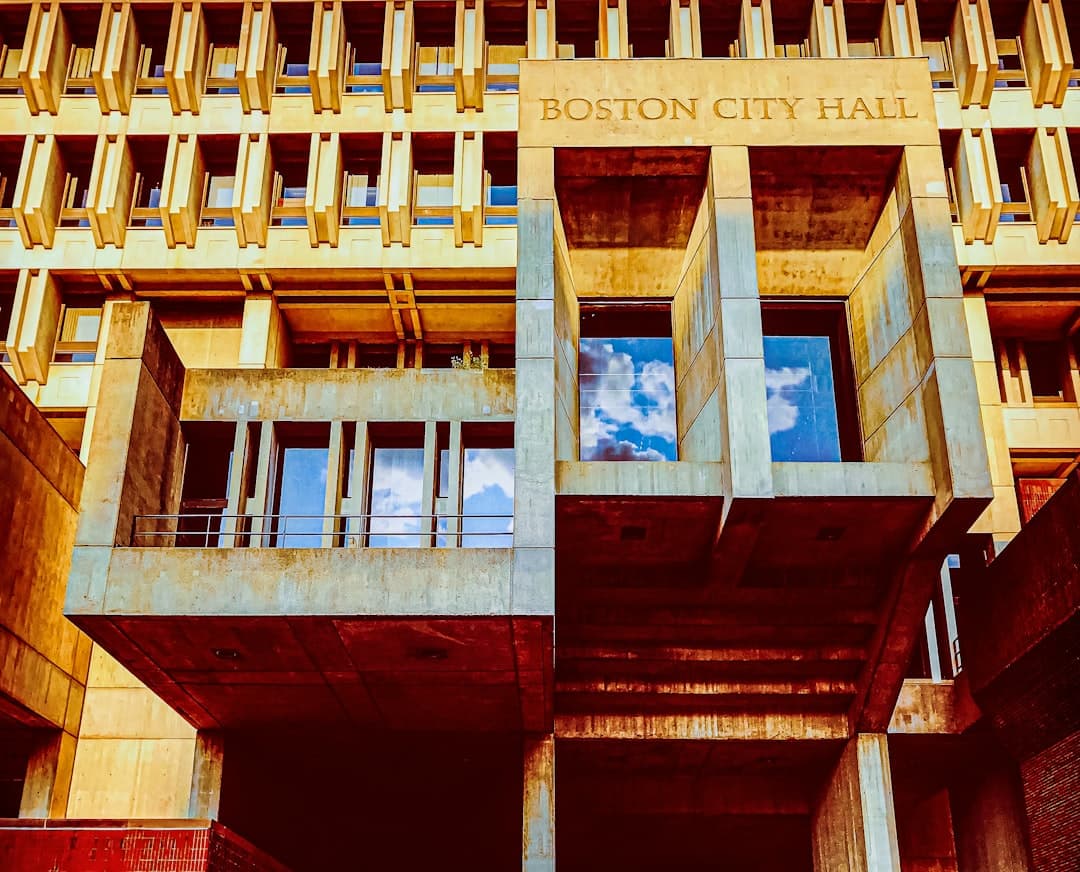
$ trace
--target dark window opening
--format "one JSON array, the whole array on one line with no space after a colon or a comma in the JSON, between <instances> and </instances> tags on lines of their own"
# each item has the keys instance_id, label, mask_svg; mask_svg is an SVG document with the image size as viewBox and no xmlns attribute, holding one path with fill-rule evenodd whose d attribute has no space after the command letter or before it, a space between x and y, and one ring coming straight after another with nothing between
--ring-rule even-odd
<instances>
[{"instance_id":1,"label":"dark window opening","mask_svg":"<svg viewBox=\"0 0 1080 872\"><path fill-rule=\"evenodd\" d=\"M938 89L955 87L954 68L951 40L951 34L955 4L929 4L921 3L917 7L923 54L927 56L931 74L932 87Z\"/></svg>"},{"instance_id":2,"label":"dark window opening","mask_svg":"<svg viewBox=\"0 0 1080 872\"><path fill-rule=\"evenodd\" d=\"M165 72L165 60L171 25L171 7L138 6L133 9L135 25L140 41L138 65L135 93L162 96L168 94L164 79Z\"/></svg>"},{"instance_id":3,"label":"dark window opening","mask_svg":"<svg viewBox=\"0 0 1080 872\"><path fill-rule=\"evenodd\" d=\"M62 15L68 29L71 41L64 92L67 95L92 95L96 94L92 72L92 67L101 16L100 8L54 7L53 11Z\"/></svg>"},{"instance_id":4,"label":"dark window opening","mask_svg":"<svg viewBox=\"0 0 1080 872\"><path fill-rule=\"evenodd\" d=\"M627 3L627 20L628 42L631 58L664 58L669 56L668 45L670 33L670 23L671 9L667 3L632 3Z\"/></svg>"},{"instance_id":5,"label":"dark window opening","mask_svg":"<svg viewBox=\"0 0 1080 872\"><path fill-rule=\"evenodd\" d=\"M453 224L453 183L454 144L452 134L414 134L413 143L414 187L413 222L415 226L448 226Z\"/></svg>"},{"instance_id":6,"label":"dark window opening","mask_svg":"<svg viewBox=\"0 0 1080 872\"><path fill-rule=\"evenodd\" d=\"M486 89L490 92L517 92L518 86L520 61L527 56L527 4L500 5L490 4L485 7L485 36L487 43Z\"/></svg>"},{"instance_id":7,"label":"dark window opening","mask_svg":"<svg viewBox=\"0 0 1080 872\"><path fill-rule=\"evenodd\" d=\"M305 206L310 144L310 138L306 136L271 136L270 145L272 163L274 170L274 182L270 226L291 227L303 227L307 225L306 210Z\"/></svg>"},{"instance_id":8,"label":"dark window opening","mask_svg":"<svg viewBox=\"0 0 1080 872\"><path fill-rule=\"evenodd\" d=\"M812 15L812 3L804 2L789 4L773 4L773 31L776 57L794 58L811 56L809 35Z\"/></svg>"},{"instance_id":9,"label":"dark window opening","mask_svg":"<svg viewBox=\"0 0 1080 872\"><path fill-rule=\"evenodd\" d=\"M560 4L556 9L555 22L557 49L559 58L593 58L598 56L599 25L597 4L593 3Z\"/></svg>"},{"instance_id":10,"label":"dark window opening","mask_svg":"<svg viewBox=\"0 0 1080 872\"><path fill-rule=\"evenodd\" d=\"M310 94L309 66L312 38L313 9L309 4L278 3L273 6L274 21L279 42L277 52L277 74L274 91L279 94Z\"/></svg>"},{"instance_id":11,"label":"dark window opening","mask_svg":"<svg viewBox=\"0 0 1080 872\"><path fill-rule=\"evenodd\" d=\"M672 461L677 459L674 363L670 306L666 304L638 303L634 304L602 304L582 306L579 354L580 460L585 461L611 460L626 461Z\"/></svg>"},{"instance_id":12,"label":"dark window opening","mask_svg":"<svg viewBox=\"0 0 1080 872\"><path fill-rule=\"evenodd\" d=\"M1024 222L1032 220L1031 206L1026 167L1027 157L1032 144L1032 132L1014 131L994 135L994 146L997 159L1001 196L1003 203L1000 218L1000 222Z\"/></svg>"},{"instance_id":13,"label":"dark window opening","mask_svg":"<svg viewBox=\"0 0 1080 872\"><path fill-rule=\"evenodd\" d=\"M129 226L134 227L162 227L161 196L167 150L167 140L162 137L131 137L128 142L133 159L135 174L135 180Z\"/></svg>"},{"instance_id":14,"label":"dark window opening","mask_svg":"<svg viewBox=\"0 0 1080 872\"><path fill-rule=\"evenodd\" d=\"M844 305L839 303L771 303L762 304L767 409L773 461L781 462L832 462L861 460L862 452L853 368Z\"/></svg>"},{"instance_id":15,"label":"dark window opening","mask_svg":"<svg viewBox=\"0 0 1080 872\"><path fill-rule=\"evenodd\" d=\"M239 148L238 137L209 136L200 138L200 149L205 165L203 204L200 219L201 227L234 227L234 222L232 210L236 185L236 171Z\"/></svg>"},{"instance_id":16,"label":"dark window opening","mask_svg":"<svg viewBox=\"0 0 1080 872\"><path fill-rule=\"evenodd\" d=\"M416 47L415 70L415 85L417 93L453 93L455 89L454 77L455 7L453 3L427 2L414 5L414 16Z\"/></svg>"},{"instance_id":17,"label":"dark window opening","mask_svg":"<svg viewBox=\"0 0 1080 872\"><path fill-rule=\"evenodd\" d=\"M184 472L176 540L177 547L218 547L225 543L222 534L222 517L226 511L233 458L235 424L231 422L186 422L181 426L186 446ZM135 543L153 545L158 543L148 541ZM241 541L226 543L240 545Z\"/></svg>"},{"instance_id":18,"label":"dark window opening","mask_svg":"<svg viewBox=\"0 0 1080 872\"><path fill-rule=\"evenodd\" d=\"M490 133L485 135L483 144L485 176L484 209L484 221L486 225L493 226L517 225L517 160L516 133Z\"/></svg>"},{"instance_id":19,"label":"dark window opening","mask_svg":"<svg viewBox=\"0 0 1080 872\"><path fill-rule=\"evenodd\" d=\"M16 227L13 208L15 189L19 178L22 153L25 141L21 138L4 137L0 139L0 227Z\"/></svg>"},{"instance_id":20,"label":"dark window opening","mask_svg":"<svg viewBox=\"0 0 1080 872\"><path fill-rule=\"evenodd\" d=\"M59 219L61 227L89 227L89 215L90 181L96 142L94 137L71 137L57 140L61 168L65 179Z\"/></svg>"},{"instance_id":21,"label":"dark window opening","mask_svg":"<svg viewBox=\"0 0 1080 872\"><path fill-rule=\"evenodd\" d=\"M883 2L845 4L844 14L849 57L874 57L881 56L883 51L880 38L883 20L887 4Z\"/></svg>"},{"instance_id":22,"label":"dark window opening","mask_svg":"<svg viewBox=\"0 0 1080 872\"><path fill-rule=\"evenodd\" d=\"M346 51L347 65L345 73L344 90L346 94L371 93L381 93L383 89L382 77L383 36L386 7L380 3L345 3L343 7L343 20L346 36Z\"/></svg>"},{"instance_id":23,"label":"dark window opening","mask_svg":"<svg viewBox=\"0 0 1080 872\"><path fill-rule=\"evenodd\" d=\"M7 363L10 359L6 346L11 325L15 298L15 276L0 275L0 363Z\"/></svg>"},{"instance_id":24,"label":"dark window opening","mask_svg":"<svg viewBox=\"0 0 1080 872\"><path fill-rule=\"evenodd\" d=\"M20 6L0 7L0 94L23 94L22 85L18 73L22 56L30 10L30 6L27 4Z\"/></svg>"},{"instance_id":25,"label":"dark window opening","mask_svg":"<svg viewBox=\"0 0 1080 872\"><path fill-rule=\"evenodd\" d=\"M205 87L205 94L239 94L236 68L238 60L239 40L242 22L242 8L207 3L203 8L209 42L208 60Z\"/></svg>"},{"instance_id":26,"label":"dark window opening","mask_svg":"<svg viewBox=\"0 0 1080 872\"><path fill-rule=\"evenodd\" d=\"M702 55L707 58L727 58L739 53L737 44L740 30L740 4L733 4L724 0L701 0L700 7ZM764 56L764 29L763 13L760 5L755 5L751 11L752 20L757 28L757 34L750 34L752 38L756 35L758 39L757 54L748 47L744 47L742 54L746 56Z\"/></svg>"},{"instance_id":27,"label":"dark window opening","mask_svg":"<svg viewBox=\"0 0 1080 872\"><path fill-rule=\"evenodd\" d=\"M378 194L380 179L382 139L379 135L342 135L340 143L344 176L344 189L342 201L342 226L379 227Z\"/></svg>"},{"instance_id":28,"label":"dark window opening","mask_svg":"<svg viewBox=\"0 0 1080 872\"><path fill-rule=\"evenodd\" d=\"M1066 352L1063 343L1055 341L1034 341L1028 340L1023 343L1033 401L1061 401L1065 399Z\"/></svg>"}]
</instances>

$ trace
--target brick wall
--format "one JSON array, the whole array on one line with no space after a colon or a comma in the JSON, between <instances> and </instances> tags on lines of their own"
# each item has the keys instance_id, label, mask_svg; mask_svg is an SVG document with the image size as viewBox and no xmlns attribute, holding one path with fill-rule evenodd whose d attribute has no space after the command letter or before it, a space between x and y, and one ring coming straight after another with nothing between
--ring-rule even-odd
<instances>
[{"instance_id":1,"label":"brick wall","mask_svg":"<svg viewBox=\"0 0 1080 872\"><path fill-rule=\"evenodd\" d=\"M0 868L6 872L159 872L289 872L286 868L218 824L204 821L163 822L157 827L151 823L66 820L0 820Z\"/></svg>"},{"instance_id":2,"label":"brick wall","mask_svg":"<svg viewBox=\"0 0 1080 872\"><path fill-rule=\"evenodd\" d=\"M1021 764L1025 804L1028 814L1034 872L1069 872L1080 869L1080 732L1076 732Z\"/></svg>"}]
</instances>

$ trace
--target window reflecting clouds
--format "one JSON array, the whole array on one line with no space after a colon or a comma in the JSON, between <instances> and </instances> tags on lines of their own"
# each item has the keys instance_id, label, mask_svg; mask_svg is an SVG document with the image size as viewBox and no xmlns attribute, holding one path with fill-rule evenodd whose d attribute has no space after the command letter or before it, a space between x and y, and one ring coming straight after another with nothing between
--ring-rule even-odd
<instances>
[{"instance_id":1,"label":"window reflecting clouds","mask_svg":"<svg viewBox=\"0 0 1080 872\"><path fill-rule=\"evenodd\" d=\"M320 547L327 478L328 448L289 447L284 449L281 472L278 512L282 517L278 521L277 547L301 548Z\"/></svg>"},{"instance_id":2,"label":"window reflecting clouds","mask_svg":"<svg viewBox=\"0 0 1080 872\"><path fill-rule=\"evenodd\" d=\"M503 548L512 546L512 532L514 484L514 448L465 448L462 487L462 547L480 547Z\"/></svg>"},{"instance_id":3,"label":"window reflecting clouds","mask_svg":"<svg viewBox=\"0 0 1080 872\"><path fill-rule=\"evenodd\" d=\"M616 460L660 461L676 459L676 416L672 340L664 337L643 338L582 338L580 342L579 365L580 412L580 456L583 461Z\"/></svg>"},{"instance_id":4,"label":"window reflecting clouds","mask_svg":"<svg viewBox=\"0 0 1080 872\"><path fill-rule=\"evenodd\" d=\"M837 409L830 340L828 336L764 336L764 353L768 420L773 461L841 461L841 456Z\"/></svg>"},{"instance_id":5,"label":"window reflecting clouds","mask_svg":"<svg viewBox=\"0 0 1080 872\"><path fill-rule=\"evenodd\" d=\"M373 454L370 535L368 544L373 547L415 548L430 544L430 537L422 541L420 534L422 522L426 521L430 531L430 514L423 511L423 478L424 448L376 448ZM419 516L423 513L428 516L423 519Z\"/></svg>"}]
</instances>

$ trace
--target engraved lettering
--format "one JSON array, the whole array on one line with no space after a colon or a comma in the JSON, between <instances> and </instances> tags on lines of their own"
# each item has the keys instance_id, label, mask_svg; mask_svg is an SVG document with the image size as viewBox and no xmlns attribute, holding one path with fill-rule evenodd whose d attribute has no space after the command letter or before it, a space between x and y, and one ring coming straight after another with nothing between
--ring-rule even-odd
<instances>
[{"instance_id":1,"label":"engraved lettering","mask_svg":"<svg viewBox=\"0 0 1080 872\"><path fill-rule=\"evenodd\" d=\"M668 109L667 103L663 99L652 97L654 98L646 98L640 101L637 106L638 115L645 120L653 121L662 119L666 117ZM646 106L651 106L652 110L647 110Z\"/></svg>"},{"instance_id":2,"label":"engraved lettering","mask_svg":"<svg viewBox=\"0 0 1080 872\"><path fill-rule=\"evenodd\" d=\"M672 116L673 120L678 119L680 109L685 112L688 118L696 121L698 108L697 106L699 98L689 98L688 104L677 98L672 98Z\"/></svg>"},{"instance_id":3,"label":"engraved lettering","mask_svg":"<svg viewBox=\"0 0 1080 872\"><path fill-rule=\"evenodd\" d=\"M738 116L737 104L738 102L736 98L720 98L713 102L713 112L715 116L721 119L736 119ZM729 104L731 107L730 111L726 108Z\"/></svg>"},{"instance_id":4,"label":"engraved lettering","mask_svg":"<svg viewBox=\"0 0 1080 872\"><path fill-rule=\"evenodd\" d=\"M573 98L566 101L563 108L565 114L568 119L575 121L580 121L588 119L592 113L592 106L591 102L583 98ZM580 105L585 108L576 115L572 107L576 104Z\"/></svg>"},{"instance_id":5,"label":"engraved lettering","mask_svg":"<svg viewBox=\"0 0 1080 872\"><path fill-rule=\"evenodd\" d=\"M799 97L794 98L778 98L780 103L784 106L787 112L787 119L792 120L796 119L796 107L802 102L803 98Z\"/></svg>"},{"instance_id":6,"label":"engraved lettering","mask_svg":"<svg viewBox=\"0 0 1080 872\"><path fill-rule=\"evenodd\" d=\"M556 120L560 118L562 113L559 107L559 103L558 99L552 98L542 98L542 120Z\"/></svg>"},{"instance_id":7,"label":"engraved lettering","mask_svg":"<svg viewBox=\"0 0 1080 872\"><path fill-rule=\"evenodd\" d=\"M843 120L846 116L844 106L844 101L841 97L831 101L828 98L818 97L819 109L819 120L825 120L829 117L828 112L836 112L835 118Z\"/></svg>"}]
</instances>

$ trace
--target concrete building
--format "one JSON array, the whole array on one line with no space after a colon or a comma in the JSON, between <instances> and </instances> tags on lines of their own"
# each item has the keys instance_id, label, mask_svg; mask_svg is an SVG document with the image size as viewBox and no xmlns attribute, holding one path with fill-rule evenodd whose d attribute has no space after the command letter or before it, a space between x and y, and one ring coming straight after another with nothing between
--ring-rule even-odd
<instances>
[{"instance_id":1,"label":"concrete building","mask_svg":"<svg viewBox=\"0 0 1080 872\"><path fill-rule=\"evenodd\" d=\"M0 7L0 467L0 746L0 869L555 869L937 872L1040 872L1080 868L1078 740L1080 541L1080 243L1071 236L1079 211L1080 89L1069 40L1080 40L1080 4L1051 0L5 0Z\"/></svg>"}]
</instances>

